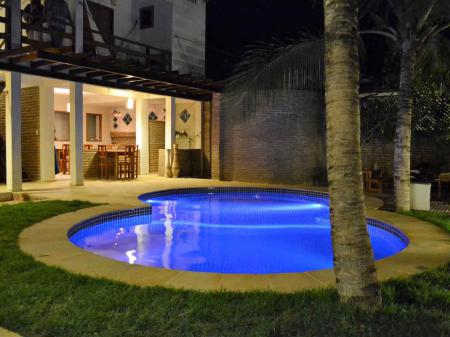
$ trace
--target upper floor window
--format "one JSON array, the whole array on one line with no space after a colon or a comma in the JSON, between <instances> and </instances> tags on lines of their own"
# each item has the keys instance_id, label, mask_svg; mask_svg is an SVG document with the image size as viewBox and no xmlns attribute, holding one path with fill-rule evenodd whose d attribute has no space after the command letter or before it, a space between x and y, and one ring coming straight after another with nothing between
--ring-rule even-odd
<instances>
[{"instance_id":1,"label":"upper floor window","mask_svg":"<svg viewBox=\"0 0 450 337\"><path fill-rule=\"evenodd\" d=\"M148 6L140 9L140 17L139 19L140 29L153 28L154 26L154 6Z\"/></svg>"}]
</instances>

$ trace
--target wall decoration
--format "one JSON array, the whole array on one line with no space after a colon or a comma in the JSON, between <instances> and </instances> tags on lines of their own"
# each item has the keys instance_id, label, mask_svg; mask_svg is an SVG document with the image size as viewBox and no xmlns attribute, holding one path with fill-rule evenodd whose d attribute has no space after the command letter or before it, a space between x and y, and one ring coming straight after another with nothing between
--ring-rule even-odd
<instances>
[{"instance_id":1,"label":"wall decoration","mask_svg":"<svg viewBox=\"0 0 450 337\"><path fill-rule=\"evenodd\" d=\"M124 119L122 119L124 123L128 126L132 121L133 120L130 114L129 113L125 113L127 114L122 118Z\"/></svg>"},{"instance_id":2,"label":"wall decoration","mask_svg":"<svg viewBox=\"0 0 450 337\"><path fill-rule=\"evenodd\" d=\"M149 119L150 121L154 121L158 120L158 116L156 115L154 111L151 111L149 115Z\"/></svg>"},{"instance_id":3,"label":"wall decoration","mask_svg":"<svg viewBox=\"0 0 450 337\"><path fill-rule=\"evenodd\" d=\"M118 128L118 124L116 123L113 124L114 129L117 129Z\"/></svg>"},{"instance_id":4,"label":"wall decoration","mask_svg":"<svg viewBox=\"0 0 450 337\"><path fill-rule=\"evenodd\" d=\"M118 120L117 116L116 118L115 116L113 119L114 122L117 122Z\"/></svg>"},{"instance_id":5,"label":"wall decoration","mask_svg":"<svg viewBox=\"0 0 450 337\"><path fill-rule=\"evenodd\" d=\"M181 120L185 123L189 120L191 116L187 110L185 108L180 114L180 116L179 116Z\"/></svg>"}]
</instances>

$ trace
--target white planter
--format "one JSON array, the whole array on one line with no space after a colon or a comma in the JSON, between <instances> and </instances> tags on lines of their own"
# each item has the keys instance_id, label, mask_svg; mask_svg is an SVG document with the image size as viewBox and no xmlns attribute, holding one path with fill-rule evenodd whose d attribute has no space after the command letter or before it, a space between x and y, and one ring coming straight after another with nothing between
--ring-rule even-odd
<instances>
[{"instance_id":1,"label":"white planter","mask_svg":"<svg viewBox=\"0 0 450 337\"><path fill-rule=\"evenodd\" d=\"M415 210L419 210L430 211L430 201L431 187L431 183L411 183L411 209Z\"/></svg>"}]
</instances>

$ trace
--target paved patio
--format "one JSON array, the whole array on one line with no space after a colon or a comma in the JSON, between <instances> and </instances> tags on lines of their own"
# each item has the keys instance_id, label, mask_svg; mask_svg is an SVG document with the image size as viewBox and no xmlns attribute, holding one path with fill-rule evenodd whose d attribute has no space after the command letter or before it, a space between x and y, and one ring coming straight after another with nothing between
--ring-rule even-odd
<instances>
[{"instance_id":1,"label":"paved patio","mask_svg":"<svg viewBox=\"0 0 450 337\"><path fill-rule=\"evenodd\" d=\"M20 337L20 335L19 335L7 330L0 327L0 337Z\"/></svg>"},{"instance_id":2,"label":"paved patio","mask_svg":"<svg viewBox=\"0 0 450 337\"><path fill-rule=\"evenodd\" d=\"M85 185L80 187L70 186L68 175L53 182L31 182L23 184L23 192L15 194L17 199L32 200L48 199L71 200L77 199L100 203L107 203L115 206L130 207L142 206L142 203L136 197L141 194L161 190L176 188L205 187L232 186L274 187L299 188L322 191L327 191L326 187L311 186L303 185L279 185L261 184L238 182L227 182L209 179L179 178L178 179L161 177L157 175L146 175L130 181L98 180L86 180ZM366 206L369 208L377 208L382 206L382 201L374 195L366 195ZM6 186L0 184L0 194L7 194Z\"/></svg>"},{"instance_id":3,"label":"paved patio","mask_svg":"<svg viewBox=\"0 0 450 337\"><path fill-rule=\"evenodd\" d=\"M29 183L24 185L23 197L33 199L78 199L107 204L55 217L30 227L21 234L19 242L22 250L41 262L73 272L94 277L102 277L140 286L152 286L156 285L177 288L201 290L231 290L235 291L266 290L289 292L334 285L334 275L332 270L326 270L303 273L264 275L241 275L200 273L160 269L126 264L89 253L74 246L67 239L67 231L75 224L88 218L110 211L142 206L137 196L142 193L173 188L220 186L270 186L266 184L256 184L197 179L171 179L154 176L146 176L134 181L123 182L97 181L87 181L84 187L70 187L68 181L59 181L48 183ZM381 280L396 277L410 275L447 262L450 257L450 236L441 229L429 223L394 213L376 210L383 204L377 197L367 196L367 216L392 224L404 232L410 240L410 245L398 255L377 262L378 275ZM305 186L295 186L299 188L309 188Z\"/></svg>"}]
</instances>

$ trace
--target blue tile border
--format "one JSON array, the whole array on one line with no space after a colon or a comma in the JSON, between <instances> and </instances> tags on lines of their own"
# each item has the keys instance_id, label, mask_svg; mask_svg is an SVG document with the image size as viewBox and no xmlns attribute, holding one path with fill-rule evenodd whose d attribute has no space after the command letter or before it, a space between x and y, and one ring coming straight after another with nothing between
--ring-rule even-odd
<instances>
[{"instance_id":1,"label":"blue tile border","mask_svg":"<svg viewBox=\"0 0 450 337\"><path fill-rule=\"evenodd\" d=\"M225 194L232 192L235 193L278 193L288 195L294 195L312 197L328 202L329 195L325 192L297 189L275 188L238 187L202 187L200 188L184 188L163 190L140 195L138 199L145 203L148 200L153 198L172 195L208 193ZM116 219L116 220L139 216L152 214L152 209L150 205L146 207L138 208L109 212L90 218L81 222L70 228L67 234L68 239L79 231L86 228L98 225L106 221ZM374 227L387 231L401 239L408 246L410 242L408 238L403 232L391 225L375 219L367 218L367 224Z\"/></svg>"}]
</instances>

